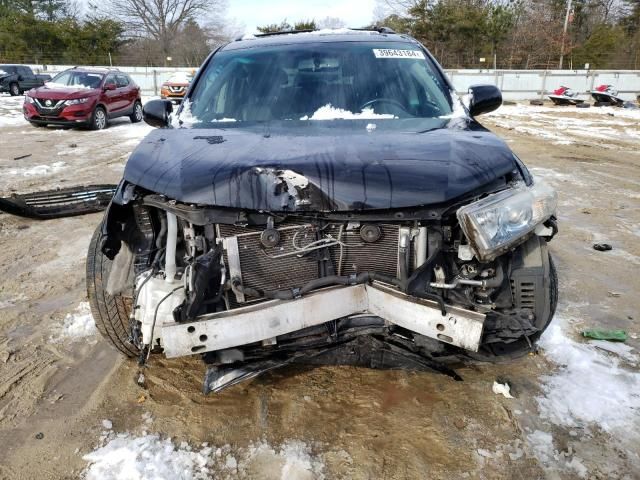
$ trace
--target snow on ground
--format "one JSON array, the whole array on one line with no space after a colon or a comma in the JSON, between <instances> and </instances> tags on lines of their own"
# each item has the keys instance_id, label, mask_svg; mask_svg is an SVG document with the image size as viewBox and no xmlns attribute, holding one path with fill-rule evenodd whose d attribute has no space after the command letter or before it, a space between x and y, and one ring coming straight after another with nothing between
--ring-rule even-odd
<instances>
[{"instance_id":1,"label":"snow on ground","mask_svg":"<svg viewBox=\"0 0 640 480\"><path fill-rule=\"evenodd\" d=\"M558 366L556 370L542 377L542 395L536 398L541 417L554 425L576 429L583 435L592 435L600 431L607 433L633 456L640 459L637 447L640 443L640 373L631 369L640 361L639 352L625 345L596 341L577 341L571 333L571 324L574 320L566 309L559 313L539 342L545 356Z\"/></svg>"},{"instance_id":2,"label":"snow on ground","mask_svg":"<svg viewBox=\"0 0 640 480\"><path fill-rule=\"evenodd\" d=\"M228 446L217 448L204 443L195 449L185 442L177 444L169 438L164 439L156 435L143 433L140 437L128 433L116 434L105 432L105 444L82 457L89 463L84 473L85 480L131 480L144 479L165 480L228 479L249 479L253 478L301 480L324 479L324 463L312 453L311 448L304 442L293 440L288 441L279 446L274 447L263 441L235 450Z\"/></svg>"},{"instance_id":3,"label":"snow on ground","mask_svg":"<svg viewBox=\"0 0 640 480\"><path fill-rule=\"evenodd\" d=\"M503 128L513 129L517 132L546 139L558 144L590 143L607 140L614 140L637 143L640 138L640 109L627 109L611 107L594 107L583 109L573 107L545 106L533 106L521 104L515 105L503 105L497 110L486 115L496 125Z\"/></svg>"},{"instance_id":4,"label":"snow on ground","mask_svg":"<svg viewBox=\"0 0 640 480\"><path fill-rule=\"evenodd\" d=\"M61 340L70 339L74 340L95 335L97 331L90 309L89 302L82 302L73 312L66 315L64 322L59 332L57 340Z\"/></svg>"},{"instance_id":5,"label":"snow on ground","mask_svg":"<svg viewBox=\"0 0 640 480\"><path fill-rule=\"evenodd\" d=\"M24 97L22 96L11 97L11 96L0 95L0 128L6 126L19 126L27 123L24 119L22 111L22 108Z\"/></svg>"},{"instance_id":6,"label":"snow on ground","mask_svg":"<svg viewBox=\"0 0 640 480\"><path fill-rule=\"evenodd\" d=\"M58 171L66 167L66 163L62 161L57 161L59 162L54 162L50 165L37 165L32 167L18 168L14 168L6 170L1 173L8 175L16 175L25 177L34 176L47 175Z\"/></svg>"}]
</instances>

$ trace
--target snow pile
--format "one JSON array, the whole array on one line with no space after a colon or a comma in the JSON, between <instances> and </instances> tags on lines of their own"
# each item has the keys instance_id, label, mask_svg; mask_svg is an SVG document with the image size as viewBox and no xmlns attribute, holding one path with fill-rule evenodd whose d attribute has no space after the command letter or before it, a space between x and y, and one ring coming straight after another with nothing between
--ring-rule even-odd
<instances>
[{"instance_id":1,"label":"snow pile","mask_svg":"<svg viewBox=\"0 0 640 480\"><path fill-rule=\"evenodd\" d=\"M588 428L595 426L631 445L637 445L640 440L640 373L630 370L623 365L619 357L602 350L601 344L580 343L567 337L560 326L562 322L558 317L542 337L540 345L544 350L546 356L558 365L558 370L552 374L542 377L543 396L537 398L541 416L559 426ZM624 358L628 360L632 358L631 353L624 348ZM638 357L632 359L636 364Z\"/></svg>"},{"instance_id":2,"label":"snow pile","mask_svg":"<svg viewBox=\"0 0 640 480\"><path fill-rule=\"evenodd\" d=\"M27 177L32 176L47 175L58 171L66 167L66 163L63 161L53 162L51 165L39 165L35 166L8 170L6 173L10 175L15 175Z\"/></svg>"},{"instance_id":3,"label":"snow pile","mask_svg":"<svg viewBox=\"0 0 640 480\"><path fill-rule=\"evenodd\" d=\"M85 479L90 480L120 480L124 479L185 480L210 478L208 464L212 449L204 446L199 452L175 447L170 439L161 440L157 435L146 435L139 437L132 437L127 434L122 434L115 437L104 446L84 456L83 459L91 463L85 472Z\"/></svg>"},{"instance_id":4,"label":"snow pile","mask_svg":"<svg viewBox=\"0 0 640 480\"><path fill-rule=\"evenodd\" d=\"M61 331L61 337L72 338L81 338L91 336L97 332L88 302L81 302L74 312L66 315Z\"/></svg>"},{"instance_id":5,"label":"snow pile","mask_svg":"<svg viewBox=\"0 0 640 480\"><path fill-rule=\"evenodd\" d=\"M391 119L398 118L391 114L376 114L372 108L365 108L359 113L354 113L350 111L333 107L330 103L315 111L311 117L306 115L299 119L304 121L309 120L331 120L342 119L357 120L380 119Z\"/></svg>"},{"instance_id":6,"label":"snow pile","mask_svg":"<svg viewBox=\"0 0 640 480\"><path fill-rule=\"evenodd\" d=\"M89 464L84 473L84 478L88 480L155 479L153 480L237 479L268 478L294 480L324 479L324 464L311 454L309 447L302 441L288 441L276 449L264 441L233 452L230 446L218 448L212 447L205 443L198 448L193 448L184 441L177 445L169 439L162 439L157 435L147 434L137 437L130 434L111 434L106 444L83 457Z\"/></svg>"},{"instance_id":7,"label":"snow pile","mask_svg":"<svg viewBox=\"0 0 640 480\"><path fill-rule=\"evenodd\" d=\"M192 114L191 109L191 103L189 99L186 99L183 103L179 115L171 115L170 120L171 125L175 128L179 128L183 127L188 128L195 124L201 122L198 118Z\"/></svg>"}]
</instances>

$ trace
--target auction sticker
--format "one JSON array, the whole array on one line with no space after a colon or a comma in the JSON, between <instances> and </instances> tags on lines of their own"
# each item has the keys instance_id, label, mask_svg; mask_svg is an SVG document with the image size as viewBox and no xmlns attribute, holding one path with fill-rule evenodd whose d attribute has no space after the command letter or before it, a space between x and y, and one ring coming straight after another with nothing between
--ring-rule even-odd
<instances>
[{"instance_id":1,"label":"auction sticker","mask_svg":"<svg viewBox=\"0 0 640 480\"><path fill-rule=\"evenodd\" d=\"M376 58L392 58L421 59L425 59L424 53L422 51L414 50L387 49L373 49L374 54Z\"/></svg>"}]
</instances>

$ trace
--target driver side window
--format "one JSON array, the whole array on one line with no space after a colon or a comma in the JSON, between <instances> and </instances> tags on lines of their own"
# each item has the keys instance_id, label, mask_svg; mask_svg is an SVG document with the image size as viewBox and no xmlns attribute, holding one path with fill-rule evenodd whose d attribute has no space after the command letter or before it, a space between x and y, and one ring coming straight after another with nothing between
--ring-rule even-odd
<instances>
[{"instance_id":1,"label":"driver side window","mask_svg":"<svg viewBox=\"0 0 640 480\"><path fill-rule=\"evenodd\" d=\"M116 78L114 74L108 74L106 78L104 84L105 86L109 84L113 84L117 86Z\"/></svg>"}]
</instances>

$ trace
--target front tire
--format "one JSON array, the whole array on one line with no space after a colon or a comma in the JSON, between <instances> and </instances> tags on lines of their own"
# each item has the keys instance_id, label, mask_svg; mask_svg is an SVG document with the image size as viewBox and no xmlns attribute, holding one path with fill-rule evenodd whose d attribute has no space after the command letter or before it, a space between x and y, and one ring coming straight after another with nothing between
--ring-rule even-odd
<instances>
[{"instance_id":1,"label":"front tire","mask_svg":"<svg viewBox=\"0 0 640 480\"><path fill-rule=\"evenodd\" d=\"M11 96L19 96L21 92L20 91L19 85L16 83L11 83L9 88L9 92Z\"/></svg>"},{"instance_id":2,"label":"front tire","mask_svg":"<svg viewBox=\"0 0 640 480\"><path fill-rule=\"evenodd\" d=\"M104 108L98 105L94 110L91 120L90 126L92 130L101 130L106 128L108 122L106 112Z\"/></svg>"},{"instance_id":3,"label":"front tire","mask_svg":"<svg viewBox=\"0 0 640 480\"><path fill-rule=\"evenodd\" d=\"M122 354L128 357L139 357L140 351L130 340L130 322L129 318L131 309L132 297L120 294L112 296L106 292L106 285L111 269L112 262L101 252L102 235L100 224L94 233L89 246L86 264L86 284L89 301L95 324L101 335Z\"/></svg>"},{"instance_id":4,"label":"front tire","mask_svg":"<svg viewBox=\"0 0 640 480\"><path fill-rule=\"evenodd\" d=\"M133 108L133 112L129 117L131 122L134 123L138 123L142 121L143 117L143 112L142 105L140 101L136 101Z\"/></svg>"}]
</instances>

